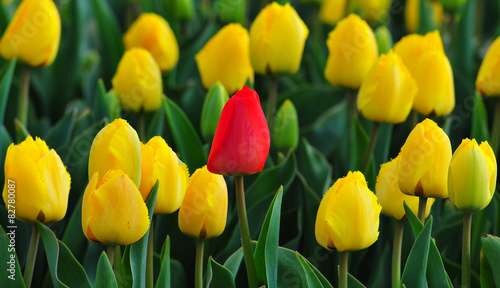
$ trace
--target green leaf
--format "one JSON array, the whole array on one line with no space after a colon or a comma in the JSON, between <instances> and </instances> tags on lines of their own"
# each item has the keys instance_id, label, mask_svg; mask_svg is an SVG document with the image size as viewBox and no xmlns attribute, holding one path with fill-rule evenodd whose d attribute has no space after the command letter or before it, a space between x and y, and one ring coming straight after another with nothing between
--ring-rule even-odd
<instances>
[{"instance_id":1,"label":"green leaf","mask_svg":"<svg viewBox=\"0 0 500 288\"><path fill-rule=\"evenodd\" d=\"M426 287L426 275L429 251L429 247L431 242L432 218L431 217L417 237L411 250L409 255L403 272L402 279L402 283L410 287Z\"/></svg>"},{"instance_id":2,"label":"green leaf","mask_svg":"<svg viewBox=\"0 0 500 288\"><path fill-rule=\"evenodd\" d=\"M0 72L0 122L3 126L4 122L4 119L7 102L11 86L13 76L17 60L17 58L13 58L15 59L10 60L6 66L4 66Z\"/></svg>"},{"instance_id":3,"label":"green leaf","mask_svg":"<svg viewBox=\"0 0 500 288\"><path fill-rule=\"evenodd\" d=\"M428 32L435 30L435 24L433 18L433 14L434 14L432 5L431 1L427 0L420 0L418 6L419 4L418 10L420 11L418 14L418 23L417 32L422 35L427 33Z\"/></svg>"},{"instance_id":4,"label":"green leaf","mask_svg":"<svg viewBox=\"0 0 500 288\"><path fill-rule=\"evenodd\" d=\"M487 234L483 234L481 240L484 256L486 256L490 265L491 269L495 282L496 287L500 287L500 238L492 235Z\"/></svg>"},{"instance_id":5,"label":"green leaf","mask_svg":"<svg viewBox=\"0 0 500 288\"><path fill-rule=\"evenodd\" d=\"M481 251L480 264L480 278L481 288L496 288L495 280L491 266L489 263L488 258L484 255L483 251Z\"/></svg>"},{"instance_id":6,"label":"green leaf","mask_svg":"<svg viewBox=\"0 0 500 288\"><path fill-rule=\"evenodd\" d=\"M366 288L362 283L349 273L348 274L348 287L353 288Z\"/></svg>"},{"instance_id":7,"label":"green leaf","mask_svg":"<svg viewBox=\"0 0 500 288\"><path fill-rule=\"evenodd\" d=\"M144 236L138 241L130 245L130 263L132 271L133 279L133 287L145 287L146 275L146 261L148 240L151 229L151 226ZM148 197L146 201L146 205L148 209L148 214L151 220L153 214L159 185L159 182L157 181L151 190ZM150 224L152 222L150 219Z\"/></svg>"},{"instance_id":8,"label":"green leaf","mask_svg":"<svg viewBox=\"0 0 500 288\"><path fill-rule=\"evenodd\" d=\"M164 109L157 109L154 113L149 121L148 125L147 134L147 139L150 139L155 136L162 136L163 134L165 119L165 113Z\"/></svg>"},{"instance_id":9,"label":"green leaf","mask_svg":"<svg viewBox=\"0 0 500 288\"><path fill-rule=\"evenodd\" d=\"M480 94L476 91L475 97L474 99L475 103L473 113L472 125L471 130L471 138L475 138L479 142L484 141L488 141L489 139L488 123L487 120L488 120L484 103Z\"/></svg>"},{"instance_id":10,"label":"green leaf","mask_svg":"<svg viewBox=\"0 0 500 288\"><path fill-rule=\"evenodd\" d=\"M207 288L215 288L224 287L224 288L237 287L234 280L234 276L231 271L226 268L218 263L210 256L207 269Z\"/></svg>"},{"instance_id":11,"label":"green leaf","mask_svg":"<svg viewBox=\"0 0 500 288\"><path fill-rule=\"evenodd\" d=\"M121 258L121 263L115 259L115 262L119 262L114 264L114 268L115 274L117 281L119 287L132 287L134 278L133 279L130 257L130 247L132 246L126 246L123 253L122 260ZM116 253L118 249L117 250L118 246L115 251L115 257L116 259Z\"/></svg>"},{"instance_id":12,"label":"green leaf","mask_svg":"<svg viewBox=\"0 0 500 288\"><path fill-rule=\"evenodd\" d=\"M64 243L58 240L53 232L43 224L39 222L36 223L45 250L50 273L54 287L92 287L83 267L78 262Z\"/></svg>"},{"instance_id":13,"label":"green leaf","mask_svg":"<svg viewBox=\"0 0 500 288\"><path fill-rule=\"evenodd\" d=\"M166 97L163 97L163 105L166 114L169 127L171 131L181 160L186 163L189 169L190 173L193 173L196 169L206 165L207 159L203 149L202 143L198 135L186 115L173 101Z\"/></svg>"},{"instance_id":14,"label":"green leaf","mask_svg":"<svg viewBox=\"0 0 500 288\"><path fill-rule=\"evenodd\" d=\"M68 221L63 234L62 238L62 242L67 243L68 247L75 257L77 259L83 260L85 253L85 248L86 250L88 240L83 233L82 228L82 208L83 192Z\"/></svg>"},{"instance_id":15,"label":"green leaf","mask_svg":"<svg viewBox=\"0 0 500 288\"><path fill-rule=\"evenodd\" d=\"M305 276L302 280L306 282L302 282L302 287L315 288L322 288L324 287L321 282L318 278L315 273L311 268L304 257L297 252L296 253L296 258L298 263L302 268L304 270L304 274ZM272 287L274 286L269 286Z\"/></svg>"},{"instance_id":16,"label":"green leaf","mask_svg":"<svg viewBox=\"0 0 500 288\"><path fill-rule=\"evenodd\" d=\"M116 94L113 90L106 92L106 88L102 79L99 79L98 84L97 90L95 94L94 103L93 108L94 120L97 121L107 118L111 122L117 118L120 118L121 106L120 100Z\"/></svg>"},{"instance_id":17,"label":"green leaf","mask_svg":"<svg viewBox=\"0 0 500 288\"><path fill-rule=\"evenodd\" d=\"M161 264L160 273L157 279L156 286L154 287L159 288L170 288L171 286L171 270L170 265L171 267L170 258L170 238L168 235L162 249L161 260Z\"/></svg>"},{"instance_id":18,"label":"green leaf","mask_svg":"<svg viewBox=\"0 0 500 288\"><path fill-rule=\"evenodd\" d=\"M17 119L15 119L14 122L16 132L17 142L20 142L25 140L30 134L29 132L23 124Z\"/></svg>"},{"instance_id":19,"label":"green leaf","mask_svg":"<svg viewBox=\"0 0 500 288\"><path fill-rule=\"evenodd\" d=\"M263 224L260 234L257 246L254 253L258 280L267 284L267 287L275 287L277 284L278 248L279 242L280 220L281 212L281 205L283 194L283 187L281 186L278 190L270 206Z\"/></svg>"},{"instance_id":20,"label":"green leaf","mask_svg":"<svg viewBox=\"0 0 500 288\"><path fill-rule=\"evenodd\" d=\"M76 108L71 110L62 118L50 129L45 137L45 140L48 146L57 150L64 146L69 144L75 123L77 111Z\"/></svg>"},{"instance_id":21,"label":"green leaf","mask_svg":"<svg viewBox=\"0 0 500 288\"><path fill-rule=\"evenodd\" d=\"M19 263L17 256L15 252L15 247L9 247L11 238L15 240L16 230L9 231L9 235L5 232L2 226L0 226L0 259L2 259L0 274L0 286L5 287L20 288L24 288L25 286Z\"/></svg>"},{"instance_id":22,"label":"green leaf","mask_svg":"<svg viewBox=\"0 0 500 288\"><path fill-rule=\"evenodd\" d=\"M310 187L315 191L317 195L322 196L324 192L330 187L332 174L332 167L324 155L308 143L307 139L303 138L296 152L297 162L297 167L306 180Z\"/></svg>"},{"instance_id":23,"label":"green leaf","mask_svg":"<svg viewBox=\"0 0 500 288\"><path fill-rule=\"evenodd\" d=\"M237 273L244 255L243 256L243 252L242 248L240 248L237 250L231 255L226 259L226 261L223 266L227 268L235 277Z\"/></svg>"},{"instance_id":24,"label":"green leaf","mask_svg":"<svg viewBox=\"0 0 500 288\"><path fill-rule=\"evenodd\" d=\"M105 252L102 252L98 262L96 280L94 288L118 288L118 285L112 268L107 256Z\"/></svg>"}]
</instances>

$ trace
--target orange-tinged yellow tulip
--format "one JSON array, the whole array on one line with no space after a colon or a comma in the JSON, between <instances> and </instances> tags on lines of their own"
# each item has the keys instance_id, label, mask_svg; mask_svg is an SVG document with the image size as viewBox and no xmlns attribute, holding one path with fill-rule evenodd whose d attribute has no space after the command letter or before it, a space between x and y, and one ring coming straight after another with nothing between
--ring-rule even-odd
<instances>
[{"instance_id":1,"label":"orange-tinged yellow tulip","mask_svg":"<svg viewBox=\"0 0 500 288\"><path fill-rule=\"evenodd\" d=\"M227 191L227 186L223 176L209 172L206 166L197 169L190 179L185 197L180 208L178 219L179 228L185 234L202 239L219 236L224 230L226 224L228 200Z\"/></svg>"},{"instance_id":2,"label":"orange-tinged yellow tulip","mask_svg":"<svg viewBox=\"0 0 500 288\"><path fill-rule=\"evenodd\" d=\"M59 13L56 6L52 0L25 0L21 2L0 41L0 54L7 59L18 57L33 67L50 65L54 60L58 51L61 33L61 22Z\"/></svg>"},{"instance_id":3,"label":"orange-tinged yellow tulip","mask_svg":"<svg viewBox=\"0 0 500 288\"><path fill-rule=\"evenodd\" d=\"M407 0L405 6L405 21L407 29L411 34L417 31L419 23L420 4L420 0ZM431 6L432 4L432 10L433 16L432 14L433 23L435 27L441 27L443 20L443 7L441 3L437 1L432 1ZM427 1L429 0L424 0Z\"/></svg>"},{"instance_id":4,"label":"orange-tinged yellow tulip","mask_svg":"<svg viewBox=\"0 0 500 288\"><path fill-rule=\"evenodd\" d=\"M88 239L94 242L110 246L121 245L129 245L141 239L149 229L149 223L148 210L139 191L134 183L129 177L120 170L109 170L100 180L97 171L92 177L84 193L82 205L82 228L85 235Z\"/></svg>"},{"instance_id":5,"label":"orange-tinged yellow tulip","mask_svg":"<svg viewBox=\"0 0 500 288\"><path fill-rule=\"evenodd\" d=\"M256 73L271 75L274 74L293 74L297 72L300 66L305 43L309 32L307 27L298 15L294 8L288 3L281 5L275 2L273 2L262 9L255 19L250 29L250 56L252 65ZM286 47L283 46L286 42Z\"/></svg>"},{"instance_id":6,"label":"orange-tinged yellow tulip","mask_svg":"<svg viewBox=\"0 0 500 288\"><path fill-rule=\"evenodd\" d=\"M108 170L121 170L139 187L141 180L141 150L139 138L136 131L128 124L126 120L121 119L117 119L106 126L98 133L93 141L90 151L89 160L89 181L96 171L100 175L104 175Z\"/></svg>"},{"instance_id":7,"label":"orange-tinged yellow tulip","mask_svg":"<svg viewBox=\"0 0 500 288\"><path fill-rule=\"evenodd\" d=\"M500 96L500 36L491 44L482 62L477 76L476 83L476 87L479 92L484 95L491 96Z\"/></svg>"},{"instance_id":8,"label":"orange-tinged yellow tulip","mask_svg":"<svg viewBox=\"0 0 500 288\"><path fill-rule=\"evenodd\" d=\"M357 106L360 113L366 118L373 121L391 123L400 123L405 121L411 110L414 98L417 93L417 86L414 80L403 63L400 57L391 50L388 54L381 55L369 72L363 82L359 91L357 101Z\"/></svg>"},{"instance_id":9,"label":"orange-tinged yellow tulip","mask_svg":"<svg viewBox=\"0 0 500 288\"><path fill-rule=\"evenodd\" d=\"M358 0L356 7L360 10L362 18L368 21L383 22L387 17L389 13L388 10L391 4L392 0Z\"/></svg>"},{"instance_id":10,"label":"orange-tinged yellow tulip","mask_svg":"<svg viewBox=\"0 0 500 288\"><path fill-rule=\"evenodd\" d=\"M401 157L399 156L384 164L382 164L378 175L375 189L378 200L382 207L382 213L397 220L402 220L406 215L403 205L404 201L416 216L418 214L419 198L415 196L405 195L399 188L398 182L400 161ZM426 218L430 213L431 207L435 200L434 198L430 198L427 202L426 209Z\"/></svg>"},{"instance_id":11,"label":"orange-tinged yellow tulip","mask_svg":"<svg viewBox=\"0 0 500 288\"><path fill-rule=\"evenodd\" d=\"M168 145L162 137L157 136L150 139L146 145L141 144L142 159L141 174L141 184L139 189L144 200L146 200L154 184L159 180L159 186L154 210L154 214L169 214L174 212L179 209L186 191L189 174L187 166L179 160L176 154Z\"/></svg>"},{"instance_id":12,"label":"orange-tinged yellow tulip","mask_svg":"<svg viewBox=\"0 0 500 288\"><path fill-rule=\"evenodd\" d=\"M377 202L377 197L371 192L367 186L366 180L361 172L349 172L346 177L337 180L333 186L326 192L320 204L316 219L315 230L316 238L319 244L325 248L330 250L347 251L356 251L369 247L378 239L379 217L382 208Z\"/></svg>"},{"instance_id":13,"label":"orange-tinged yellow tulip","mask_svg":"<svg viewBox=\"0 0 500 288\"><path fill-rule=\"evenodd\" d=\"M398 182L402 192L408 195L437 198L448 198L447 178L449 166L452 155L450 140L444 131L433 121L429 119L425 119L412 130L401 150L400 155L401 159Z\"/></svg>"},{"instance_id":14,"label":"orange-tinged yellow tulip","mask_svg":"<svg viewBox=\"0 0 500 288\"><path fill-rule=\"evenodd\" d=\"M440 34L438 30L426 33L425 35L413 34L408 35L404 37L394 45L394 52L400 56L408 69L412 74L417 67L422 57L426 53L433 52L439 52L444 54L443 43Z\"/></svg>"},{"instance_id":15,"label":"orange-tinged yellow tulip","mask_svg":"<svg viewBox=\"0 0 500 288\"><path fill-rule=\"evenodd\" d=\"M39 138L33 139L30 135L24 141L17 145L11 144L8 148L5 158L5 164L4 168L5 176L5 182L3 192L3 197L5 205L10 205L15 207L15 217L20 220L33 222L38 221L45 223L59 221L65 216L67 208L69 194L70 190L71 178L59 156L55 150L49 148L43 140Z\"/></svg>"},{"instance_id":16,"label":"orange-tinged yellow tulip","mask_svg":"<svg viewBox=\"0 0 500 288\"><path fill-rule=\"evenodd\" d=\"M325 0L322 4L319 13L319 17L322 22L332 25L334 25L346 15L347 4L347 0Z\"/></svg>"},{"instance_id":17,"label":"orange-tinged yellow tulip","mask_svg":"<svg viewBox=\"0 0 500 288\"><path fill-rule=\"evenodd\" d=\"M239 24L233 23L225 26L205 44L195 57L204 87L208 89L215 83L219 81L223 84L227 91L231 95L242 88L248 79L253 83L254 77L254 71L250 62L249 41L249 36L248 31Z\"/></svg>"},{"instance_id":18,"label":"orange-tinged yellow tulip","mask_svg":"<svg viewBox=\"0 0 500 288\"><path fill-rule=\"evenodd\" d=\"M354 89L358 89L371 68L378 58L378 48L374 33L368 24L358 16L354 14L350 14L349 16L340 21L332 32L330 32L327 42L329 53L325 70L325 77L332 85L349 87Z\"/></svg>"},{"instance_id":19,"label":"orange-tinged yellow tulip","mask_svg":"<svg viewBox=\"0 0 500 288\"><path fill-rule=\"evenodd\" d=\"M123 38L126 48L129 49L136 47L142 48L148 50L156 61L162 71L169 71L177 64L179 56L179 49L177 41L174 34L167 21L160 16L153 13L144 13L136 20L132 24L129 29L125 34Z\"/></svg>"},{"instance_id":20,"label":"orange-tinged yellow tulip","mask_svg":"<svg viewBox=\"0 0 500 288\"><path fill-rule=\"evenodd\" d=\"M495 156L492 149L487 142L483 142L479 146L475 140L464 139L453 155L450 165L448 177L449 199L460 210L465 213L473 213L484 209L490 202L495 192L497 176L497 164Z\"/></svg>"},{"instance_id":21,"label":"orange-tinged yellow tulip","mask_svg":"<svg viewBox=\"0 0 500 288\"><path fill-rule=\"evenodd\" d=\"M142 110L147 111L157 110L160 106L163 93L161 73L157 63L148 51L141 48L133 48L125 52L125 53L120 61L115 75L112 80L113 89L117 93L124 108L137 112Z\"/></svg>"}]
</instances>

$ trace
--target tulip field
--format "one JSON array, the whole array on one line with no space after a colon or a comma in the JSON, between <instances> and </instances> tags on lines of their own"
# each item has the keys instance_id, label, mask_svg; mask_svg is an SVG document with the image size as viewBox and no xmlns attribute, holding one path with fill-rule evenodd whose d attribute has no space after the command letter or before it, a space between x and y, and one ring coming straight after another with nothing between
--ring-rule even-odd
<instances>
[{"instance_id":1,"label":"tulip field","mask_svg":"<svg viewBox=\"0 0 500 288\"><path fill-rule=\"evenodd\" d=\"M4 183L0 208L0 287L190 288L273 287L345 288L374 287L440 288L447 287L500 287L500 200L497 161L500 145L500 1L494 0L113 0L1 0L0 5L0 179Z\"/></svg>"}]
</instances>

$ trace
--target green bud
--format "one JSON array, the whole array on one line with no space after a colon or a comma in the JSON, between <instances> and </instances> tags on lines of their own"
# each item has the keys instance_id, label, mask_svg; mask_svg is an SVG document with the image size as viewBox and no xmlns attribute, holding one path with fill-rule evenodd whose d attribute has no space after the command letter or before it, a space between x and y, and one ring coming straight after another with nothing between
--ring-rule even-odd
<instances>
[{"instance_id":1,"label":"green bud","mask_svg":"<svg viewBox=\"0 0 500 288\"><path fill-rule=\"evenodd\" d=\"M291 148L295 149L297 147L299 140L299 128L298 117L297 112L295 107L291 101L287 99L281 106L279 109L275 120L273 134L271 143L275 148L280 149L287 149Z\"/></svg>"},{"instance_id":2,"label":"green bud","mask_svg":"<svg viewBox=\"0 0 500 288\"><path fill-rule=\"evenodd\" d=\"M389 51L393 46L393 41L392 36L390 32L387 28L386 26L380 26L375 30L375 35L378 47L379 53L380 54L387 54Z\"/></svg>"},{"instance_id":3,"label":"green bud","mask_svg":"<svg viewBox=\"0 0 500 288\"><path fill-rule=\"evenodd\" d=\"M211 142L214 136L221 113L223 108L225 104L229 99L227 91L221 83L218 81L213 84L207 93L206 97L204 101L202 113L201 118L201 131L203 136L205 140Z\"/></svg>"},{"instance_id":4,"label":"green bud","mask_svg":"<svg viewBox=\"0 0 500 288\"><path fill-rule=\"evenodd\" d=\"M187 20L192 19L194 14L194 10L193 1L191 0L175 0L175 8L177 19L182 20Z\"/></svg>"},{"instance_id":5,"label":"green bud","mask_svg":"<svg viewBox=\"0 0 500 288\"><path fill-rule=\"evenodd\" d=\"M234 22L242 24L244 20L245 11L246 7L246 0L214 0L214 8L217 14L222 21L228 23Z\"/></svg>"}]
</instances>

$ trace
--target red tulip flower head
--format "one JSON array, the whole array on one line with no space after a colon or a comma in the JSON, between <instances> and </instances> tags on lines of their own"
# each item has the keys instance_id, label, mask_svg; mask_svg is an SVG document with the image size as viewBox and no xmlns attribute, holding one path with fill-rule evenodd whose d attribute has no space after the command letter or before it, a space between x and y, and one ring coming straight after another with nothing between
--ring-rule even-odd
<instances>
[{"instance_id":1,"label":"red tulip flower head","mask_svg":"<svg viewBox=\"0 0 500 288\"><path fill-rule=\"evenodd\" d=\"M235 95L228 100L223 109L220 117L214 137L208 161L207 167L210 172L225 175L247 175L256 173L262 170L266 161L269 152L270 144L270 136L268 126L262 109L260 103L259 97L255 90L250 89L245 85L242 90L238 91Z\"/></svg>"}]
</instances>

